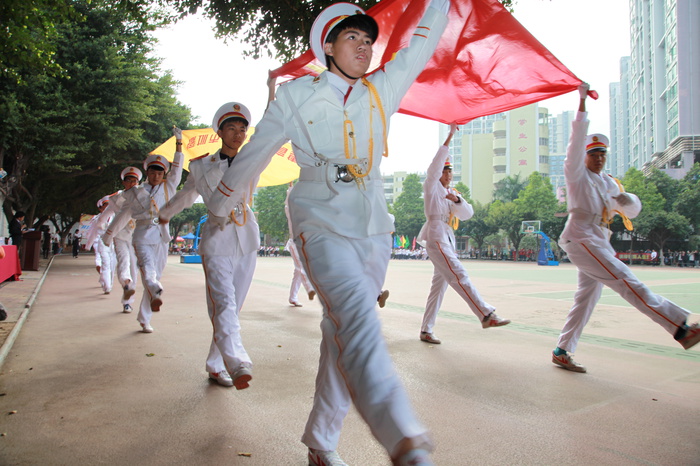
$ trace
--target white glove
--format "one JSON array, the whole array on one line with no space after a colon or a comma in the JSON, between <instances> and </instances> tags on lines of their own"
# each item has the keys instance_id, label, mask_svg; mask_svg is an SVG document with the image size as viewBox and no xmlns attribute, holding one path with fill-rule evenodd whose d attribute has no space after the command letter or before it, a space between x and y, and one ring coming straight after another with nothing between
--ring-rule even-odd
<instances>
[{"instance_id":1,"label":"white glove","mask_svg":"<svg viewBox=\"0 0 700 466\"><path fill-rule=\"evenodd\" d=\"M228 219L227 217L221 217L214 215L210 210L208 213L208 218L206 222L206 223L210 223L213 226L217 227L222 231L223 231L227 223Z\"/></svg>"},{"instance_id":2,"label":"white glove","mask_svg":"<svg viewBox=\"0 0 700 466\"><path fill-rule=\"evenodd\" d=\"M110 247L112 243L112 236L105 233L106 234L102 235L101 239L105 246Z\"/></svg>"},{"instance_id":3,"label":"white glove","mask_svg":"<svg viewBox=\"0 0 700 466\"><path fill-rule=\"evenodd\" d=\"M454 134L458 128L459 127L455 124L457 123L451 123L450 126L450 134Z\"/></svg>"},{"instance_id":4,"label":"white glove","mask_svg":"<svg viewBox=\"0 0 700 466\"><path fill-rule=\"evenodd\" d=\"M590 91L590 86L588 83L584 82L578 86L578 88L579 94L581 99L586 99L588 94L589 89Z\"/></svg>"},{"instance_id":5,"label":"white glove","mask_svg":"<svg viewBox=\"0 0 700 466\"><path fill-rule=\"evenodd\" d=\"M628 205L632 204L632 200L630 196L626 193L622 193L617 196L613 197L619 206L624 207Z\"/></svg>"},{"instance_id":6,"label":"white glove","mask_svg":"<svg viewBox=\"0 0 700 466\"><path fill-rule=\"evenodd\" d=\"M174 125L173 124L172 132L176 139L177 140L182 140L182 130Z\"/></svg>"}]
</instances>

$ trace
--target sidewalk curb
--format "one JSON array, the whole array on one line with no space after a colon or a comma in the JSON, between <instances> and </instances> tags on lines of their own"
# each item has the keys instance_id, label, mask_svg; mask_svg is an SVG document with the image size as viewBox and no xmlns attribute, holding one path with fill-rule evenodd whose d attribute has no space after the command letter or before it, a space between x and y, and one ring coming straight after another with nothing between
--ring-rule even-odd
<instances>
[{"instance_id":1,"label":"sidewalk curb","mask_svg":"<svg viewBox=\"0 0 700 466\"><path fill-rule=\"evenodd\" d=\"M34 290L30 296L13 328L0 349L0 371L2 368L6 358L10 351L23 325L26 320L34 302L40 290L54 260L55 256L52 256Z\"/></svg>"}]
</instances>

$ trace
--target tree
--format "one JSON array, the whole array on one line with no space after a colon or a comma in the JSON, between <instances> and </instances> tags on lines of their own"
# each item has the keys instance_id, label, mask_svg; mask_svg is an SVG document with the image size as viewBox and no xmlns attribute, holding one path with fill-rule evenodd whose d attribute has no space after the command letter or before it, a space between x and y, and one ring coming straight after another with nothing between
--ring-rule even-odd
<instances>
[{"instance_id":1,"label":"tree","mask_svg":"<svg viewBox=\"0 0 700 466\"><path fill-rule=\"evenodd\" d=\"M689 219L696 233L700 230L700 163L695 163L689 172L684 178L681 183L681 189L674 205L674 210Z\"/></svg>"},{"instance_id":2,"label":"tree","mask_svg":"<svg viewBox=\"0 0 700 466\"><path fill-rule=\"evenodd\" d=\"M404 179L402 191L392 206L392 212L395 217L395 229L397 234L406 236L408 238L416 237L425 221L424 204L422 197L422 186L419 178L417 174L410 174Z\"/></svg>"},{"instance_id":3,"label":"tree","mask_svg":"<svg viewBox=\"0 0 700 466\"><path fill-rule=\"evenodd\" d=\"M511 243L514 249L518 250L521 241L524 236L521 232L522 218L517 211L517 205L513 202L505 203L499 200L490 204L487 220L491 225L504 231Z\"/></svg>"},{"instance_id":4,"label":"tree","mask_svg":"<svg viewBox=\"0 0 700 466\"><path fill-rule=\"evenodd\" d=\"M645 179L656 186L657 190L665 201L665 205L664 207L667 211L671 211L681 190L682 182L671 177L657 168L653 166L650 175Z\"/></svg>"},{"instance_id":5,"label":"tree","mask_svg":"<svg viewBox=\"0 0 700 466\"><path fill-rule=\"evenodd\" d=\"M514 175L508 176L498 181L495 185L493 196L493 201L499 200L505 203L513 201L517 198L520 192L525 188L527 181L520 179L520 174L516 174Z\"/></svg>"},{"instance_id":6,"label":"tree","mask_svg":"<svg viewBox=\"0 0 700 466\"><path fill-rule=\"evenodd\" d=\"M175 7L182 18L201 9L206 17L215 19L217 36L227 38L237 38L250 48L242 51L243 55L259 58L263 52L287 62L308 48L308 37L314 20L323 9L334 2L330 0L311 1L293 0L270 0L263 2L257 2L222 0L168 0L169 4ZM366 10L378 2L377 0L362 0L355 3ZM505 7L512 8L513 0L500 0Z\"/></svg>"},{"instance_id":7,"label":"tree","mask_svg":"<svg viewBox=\"0 0 700 466\"><path fill-rule=\"evenodd\" d=\"M196 228L199 224L201 218L207 214L207 208L205 204L201 203L195 203L190 207L185 209L171 218L169 224L169 230L171 235L175 238L180 235L180 233L183 227L188 224L192 226L196 232Z\"/></svg>"},{"instance_id":8,"label":"tree","mask_svg":"<svg viewBox=\"0 0 700 466\"><path fill-rule=\"evenodd\" d=\"M478 202L473 202L474 214L470 219L462 223L459 230L461 235L468 236L476 243L477 249L481 252L485 241L487 237L497 232L498 228L493 223L488 221L489 210L488 205L485 206Z\"/></svg>"},{"instance_id":9,"label":"tree","mask_svg":"<svg viewBox=\"0 0 700 466\"><path fill-rule=\"evenodd\" d=\"M461 181L454 186L455 190L459 192L462 198L466 200L470 203L472 203L471 198L470 188L465 184Z\"/></svg>"},{"instance_id":10,"label":"tree","mask_svg":"<svg viewBox=\"0 0 700 466\"><path fill-rule=\"evenodd\" d=\"M518 212L523 220L539 220L541 223L540 229L550 235L555 226L558 226L561 222L557 221L554 214L557 209L558 203L549 178L543 178L537 171L530 174L525 189L520 192L515 202Z\"/></svg>"},{"instance_id":11,"label":"tree","mask_svg":"<svg viewBox=\"0 0 700 466\"><path fill-rule=\"evenodd\" d=\"M282 185L260 188L255 197L255 211L256 211L261 233L268 235L278 241L285 241L289 237L288 224L284 208L285 204L286 194L288 186L284 184Z\"/></svg>"},{"instance_id":12,"label":"tree","mask_svg":"<svg viewBox=\"0 0 700 466\"><path fill-rule=\"evenodd\" d=\"M655 245L662 254L666 242L673 237L685 240L691 234L692 230L689 224L688 219L675 212L670 212L663 210L658 210L639 217L635 222L635 228L638 233L645 237Z\"/></svg>"},{"instance_id":13,"label":"tree","mask_svg":"<svg viewBox=\"0 0 700 466\"><path fill-rule=\"evenodd\" d=\"M25 210L29 221L36 218L35 226L58 212L62 220L74 222L82 212L96 212L95 200L116 190L120 172L125 165L140 164L146 154L170 135L170 127L175 124L185 128L191 118L189 109L176 102L173 77L159 70L157 61L148 57L151 41L148 33L154 28L144 22L133 21L133 16L102 1L74 1L72 6L83 21L56 23L55 60L63 71L59 77L29 68L20 71L27 79L20 83L0 76L0 155L0 163L8 172L7 181L1 187L4 197L3 208L6 215L17 209Z\"/></svg>"}]
</instances>

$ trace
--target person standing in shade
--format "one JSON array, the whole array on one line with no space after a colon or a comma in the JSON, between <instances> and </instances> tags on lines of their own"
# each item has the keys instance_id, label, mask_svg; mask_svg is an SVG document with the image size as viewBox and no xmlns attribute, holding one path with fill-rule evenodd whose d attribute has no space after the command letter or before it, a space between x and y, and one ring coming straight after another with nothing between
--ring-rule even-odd
<instances>
[{"instance_id":1,"label":"person standing in shade","mask_svg":"<svg viewBox=\"0 0 700 466\"><path fill-rule=\"evenodd\" d=\"M585 103L589 90L589 85L585 82L579 86L579 108L572 127L564 168L567 191L568 218L559 243L578 270L578 288L557 345L552 354L552 362L562 368L576 372L586 372L586 367L573 360L572 354L576 349L580 337L601 295L603 285L608 286L641 312L663 327L687 350L700 341L700 326L697 322L689 326L687 322L690 312L659 295L654 293L635 276L626 264L616 258L614 250L610 244L611 233L609 225L615 215L620 215L628 230L632 229L630 218L637 217L642 207L637 195L625 192L620 182L603 172L609 147L608 138L601 134L587 134L589 124Z\"/></svg>"},{"instance_id":2,"label":"person standing in shade","mask_svg":"<svg viewBox=\"0 0 700 466\"><path fill-rule=\"evenodd\" d=\"M158 223L159 210L174 196L181 179L184 155L182 151L182 131L174 126L173 133L176 139L176 151L173 158L172 169L168 175L171 165L165 157L155 154L148 156L144 162L147 179L144 183L125 192L123 205L102 237L103 242L107 245L111 244L115 235L122 230L132 218L136 223L133 235L133 243L144 288L143 294L137 319L144 333L152 333L154 330L151 324L152 313L159 311L163 303L163 289L160 279L168 259L168 245L171 239L166 226Z\"/></svg>"},{"instance_id":3,"label":"person standing in shade","mask_svg":"<svg viewBox=\"0 0 700 466\"><path fill-rule=\"evenodd\" d=\"M317 77L305 76L280 86L276 97L256 127L256 132L225 173L210 201L208 222L224 229L230 209L245 198L249 181L261 173L281 146L290 139L302 172L289 197L289 209L294 239L305 269L323 307L321 352L313 407L301 441L308 447L309 465L344 465L336 450L344 417L353 403L395 465L433 465L429 452L433 447L427 432L414 413L406 392L393 366L381 329L377 308L377 298L385 278L391 251L390 233L395 229L387 211L380 166L382 156L386 154L386 140L390 116L398 110L401 100L432 55L447 24L448 0L432 0L407 46L399 51L380 69L366 76L372 57L372 46L379 34L377 22L356 5L345 3L332 4L321 12L311 28L311 47L316 58L329 67Z\"/></svg>"},{"instance_id":4,"label":"person standing in shade","mask_svg":"<svg viewBox=\"0 0 700 466\"><path fill-rule=\"evenodd\" d=\"M22 236L24 228L23 222L26 214L22 211L17 210L14 214L13 217L8 226L9 234L11 240L11 244L17 246L18 252L19 252L21 246L22 240Z\"/></svg>"},{"instance_id":5,"label":"person standing in shade","mask_svg":"<svg viewBox=\"0 0 700 466\"><path fill-rule=\"evenodd\" d=\"M246 185L244 198L232 208L222 230L208 222L203 225L199 250L205 275L207 306L213 329L212 339L206 365L209 378L224 386L235 386L238 390L248 388L252 377L252 362L242 343L239 315L252 281L260 242L258 225L250 205L258 180L256 176L249 179ZM160 221L164 223L184 209L191 206L200 195L207 206L223 175L234 160L245 140L251 116L247 107L238 102L230 102L220 106L213 119L212 128L222 140L222 149L211 155L205 155L192 160L189 166L190 173L184 186L160 212Z\"/></svg>"},{"instance_id":6,"label":"person standing in shade","mask_svg":"<svg viewBox=\"0 0 700 466\"><path fill-rule=\"evenodd\" d=\"M136 254L132 242L136 222L132 219L127 222L123 228L114 235L113 242L116 257L117 277L123 290L121 301L123 313L132 313L135 297L135 288L138 271ZM103 214L112 215L121 210L124 203L124 193L130 189L138 185L142 177L142 173L137 167L129 166L122 170L120 175L124 189L111 196L110 202Z\"/></svg>"},{"instance_id":7,"label":"person standing in shade","mask_svg":"<svg viewBox=\"0 0 700 466\"><path fill-rule=\"evenodd\" d=\"M429 258L435 267L420 333L420 341L439 345L442 341L434 335L433 329L441 303L448 285L452 287L467 304L485 329L509 324L510 320L501 318L495 314L495 308L483 300L471 281L456 252L454 231L457 227L460 220L467 220L473 216L473 207L454 189L450 187L452 179L452 166L449 155L448 147L457 127L452 123L447 138L436 154L428 169L423 187L424 195L424 209L427 220L420 231L417 241L426 248Z\"/></svg>"},{"instance_id":8,"label":"person standing in shade","mask_svg":"<svg viewBox=\"0 0 700 466\"><path fill-rule=\"evenodd\" d=\"M76 229L73 234L71 242L72 242L72 255L73 259L78 257L81 246L81 242L82 236L79 231L79 229Z\"/></svg>"}]
</instances>

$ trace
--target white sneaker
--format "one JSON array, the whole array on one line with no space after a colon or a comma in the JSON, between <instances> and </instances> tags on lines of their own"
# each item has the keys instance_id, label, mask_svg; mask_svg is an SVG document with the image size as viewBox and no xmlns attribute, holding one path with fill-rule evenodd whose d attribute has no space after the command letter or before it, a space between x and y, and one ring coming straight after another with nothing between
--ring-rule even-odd
<instances>
[{"instance_id":1,"label":"white sneaker","mask_svg":"<svg viewBox=\"0 0 700 466\"><path fill-rule=\"evenodd\" d=\"M209 378L216 381L220 385L230 387L234 385L233 381L231 377L225 369L216 373L209 373Z\"/></svg>"},{"instance_id":2,"label":"white sneaker","mask_svg":"<svg viewBox=\"0 0 700 466\"><path fill-rule=\"evenodd\" d=\"M557 356L553 351L552 354L552 362L557 365L571 371L582 373L586 373L586 367L574 361L572 355L568 352Z\"/></svg>"},{"instance_id":3,"label":"white sneaker","mask_svg":"<svg viewBox=\"0 0 700 466\"><path fill-rule=\"evenodd\" d=\"M233 384L236 388L238 390L244 389L249 387L249 383L252 379L252 368L246 365L242 365L235 371L231 377L233 381Z\"/></svg>"},{"instance_id":4,"label":"white sneaker","mask_svg":"<svg viewBox=\"0 0 700 466\"><path fill-rule=\"evenodd\" d=\"M503 326L512 322L508 319L504 319L497 316L495 312L492 312L482 320L482 326L484 329Z\"/></svg>"},{"instance_id":5,"label":"white sneaker","mask_svg":"<svg viewBox=\"0 0 700 466\"><path fill-rule=\"evenodd\" d=\"M123 307L123 313L131 313L132 311L132 307L128 304L124 304Z\"/></svg>"},{"instance_id":6,"label":"white sneaker","mask_svg":"<svg viewBox=\"0 0 700 466\"><path fill-rule=\"evenodd\" d=\"M303 305L299 302L296 300L291 300L290 298L289 303L290 305L294 307L302 307Z\"/></svg>"},{"instance_id":7,"label":"white sneaker","mask_svg":"<svg viewBox=\"0 0 700 466\"><path fill-rule=\"evenodd\" d=\"M154 331L153 327L148 323L144 324L142 323L141 325L143 334L144 333L153 333Z\"/></svg>"},{"instance_id":8,"label":"white sneaker","mask_svg":"<svg viewBox=\"0 0 700 466\"><path fill-rule=\"evenodd\" d=\"M413 449L401 456L394 464L396 466L435 466L431 459L428 451L421 449Z\"/></svg>"},{"instance_id":9,"label":"white sneaker","mask_svg":"<svg viewBox=\"0 0 700 466\"><path fill-rule=\"evenodd\" d=\"M308 458L309 466L348 466L340 457L336 451L325 451L309 448L308 454Z\"/></svg>"}]
</instances>

